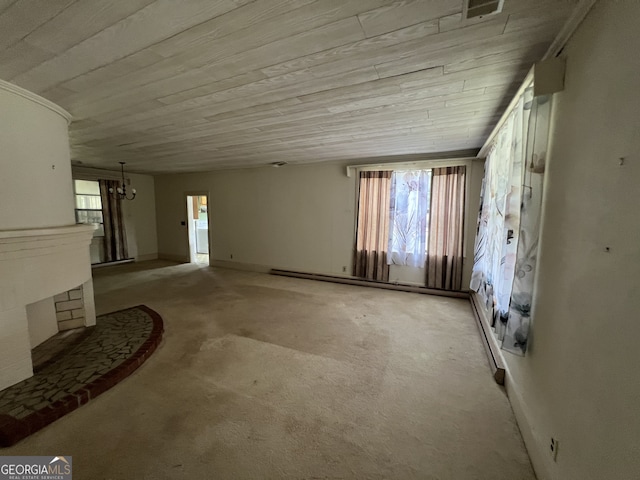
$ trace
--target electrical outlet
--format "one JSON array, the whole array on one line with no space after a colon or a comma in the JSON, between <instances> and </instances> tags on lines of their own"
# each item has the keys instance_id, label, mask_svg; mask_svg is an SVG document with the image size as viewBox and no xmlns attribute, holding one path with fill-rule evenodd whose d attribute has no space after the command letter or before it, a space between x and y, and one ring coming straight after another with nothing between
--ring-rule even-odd
<instances>
[{"instance_id":1,"label":"electrical outlet","mask_svg":"<svg viewBox=\"0 0 640 480\"><path fill-rule=\"evenodd\" d=\"M550 450L550 454L554 462L555 461L557 460L558 449L559 447L559 442L556 438L552 437L550 441L550 447L549 445Z\"/></svg>"},{"instance_id":2,"label":"electrical outlet","mask_svg":"<svg viewBox=\"0 0 640 480\"><path fill-rule=\"evenodd\" d=\"M345 266L342 267L342 272L345 272L346 274L347 268L346 266Z\"/></svg>"},{"instance_id":3,"label":"electrical outlet","mask_svg":"<svg viewBox=\"0 0 640 480\"><path fill-rule=\"evenodd\" d=\"M233 259L233 254L230 254L230 259Z\"/></svg>"}]
</instances>

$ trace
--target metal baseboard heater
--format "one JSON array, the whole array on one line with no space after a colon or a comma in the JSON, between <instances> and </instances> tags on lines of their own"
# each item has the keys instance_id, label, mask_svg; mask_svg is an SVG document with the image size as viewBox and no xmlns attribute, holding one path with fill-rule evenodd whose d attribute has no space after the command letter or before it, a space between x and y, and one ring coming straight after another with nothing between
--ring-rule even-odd
<instances>
[{"instance_id":1,"label":"metal baseboard heater","mask_svg":"<svg viewBox=\"0 0 640 480\"><path fill-rule=\"evenodd\" d=\"M310 273L277 269L271 269L270 274L275 275L314 280L352 285L372 287L407 292L427 294L444 296L458 298L469 298L468 292L448 291L408 285L383 282L376 281L351 277L345 277L322 274Z\"/></svg>"},{"instance_id":2,"label":"metal baseboard heater","mask_svg":"<svg viewBox=\"0 0 640 480\"><path fill-rule=\"evenodd\" d=\"M474 315L479 331L482 342L486 352L493 377L498 384L504 385L505 381L505 366L499 346L491 330L490 323L480 302L475 293L471 291L470 298L471 304Z\"/></svg>"}]
</instances>

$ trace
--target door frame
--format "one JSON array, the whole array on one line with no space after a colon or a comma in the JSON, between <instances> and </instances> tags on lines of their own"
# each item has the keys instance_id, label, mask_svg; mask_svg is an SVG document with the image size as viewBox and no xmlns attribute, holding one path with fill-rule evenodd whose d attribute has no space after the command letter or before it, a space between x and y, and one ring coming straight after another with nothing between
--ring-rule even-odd
<instances>
[{"instance_id":1,"label":"door frame","mask_svg":"<svg viewBox=\"0 0 640 480\"><path fill-rule=\"evenodd\" d=\"M189 213L189 197L203 196L207 196L207 229L208 233L207 236L209 256L209 264L211 267L212 261L212 238L210 202L211 198L208 190L194 190L192 191L185 191L183 194L183 205L185 217L187 221L186 237L188 254L187 256L189 263L194 263L193 259L196 254L195 249L196 247L194 243L192 251L192 246L189 231L191 227L189 225L190 220Z\"/></svg>"}]
</instances>

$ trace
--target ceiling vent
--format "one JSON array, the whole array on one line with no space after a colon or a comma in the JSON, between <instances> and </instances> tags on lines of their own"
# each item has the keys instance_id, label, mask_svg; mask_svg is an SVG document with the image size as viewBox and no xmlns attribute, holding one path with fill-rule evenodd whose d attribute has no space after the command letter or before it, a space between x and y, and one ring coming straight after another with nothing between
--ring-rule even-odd
<instances>
[{"instance_id":1,"label":"ceiling vent","mask_svg":"<svg viewBox=\"0 0 640 480\"><path fill-rule=\"evenodd\" d=\"M490 15L496 14L502 11L504 0L465 0L463 10L463 19L481 18Z\"/></svg>"}]
</instances>

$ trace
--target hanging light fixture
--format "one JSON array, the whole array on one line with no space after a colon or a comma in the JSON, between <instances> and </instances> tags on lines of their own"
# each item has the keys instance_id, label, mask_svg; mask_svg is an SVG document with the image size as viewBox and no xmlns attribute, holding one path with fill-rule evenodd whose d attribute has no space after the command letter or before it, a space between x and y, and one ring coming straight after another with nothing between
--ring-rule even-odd
<instances>
[{"instance_id":1,"label":"hanging light fixture","mask_svg":"<svg viewBox=\"0 0 640 480\"><path fill-rule=\"evenodd\" d=\"M136 190L134 187L131 191L132 195L129 197L127 193L125 180L124 173L124 166L127 162L118 162L121 164L121 168L122 178L121 185L115 189L115 191L113 187L108 188L110 193L114 198L118 198L121 200L127 199L128 200L133 200L136 196Z\"/></svg>"}]
</instances>

